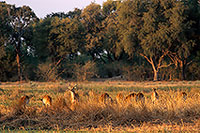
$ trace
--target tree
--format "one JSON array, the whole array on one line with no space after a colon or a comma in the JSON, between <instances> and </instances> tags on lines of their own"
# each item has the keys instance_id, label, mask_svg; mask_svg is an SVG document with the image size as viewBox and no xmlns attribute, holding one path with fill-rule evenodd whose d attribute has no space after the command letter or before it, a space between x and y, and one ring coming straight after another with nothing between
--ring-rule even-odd
<instances>
[{"instance_id":1,"label":"tree","mask_svg":"<svg viewBox=\"0 0 200 133\"><path fill-rule=\"evenodd\" d=\"M9 26L11 27L12 31L10 35L9 42L9 43L15 47L16 55L16 59L18 67L18 75L20 82L22 79L21 65L21 61L20 59L22 55L21 54L21 50L24 45L30 45L26 43L26 40L27 34L30 34L29 29L29 28L33 23L37 21L37 18L35 14L31 9L30 7L26 6L16 8L16 7L12 5L8 10L9 22Z\"/></svg>"},{"instance_id":2,"label":"tree","mask_svg":"<svg viewBox=\"0 0 200 133\"><path fill-rule=\"evenodd\" d=\"M10 5L9 5L4 2L0 2L0 54L1 52L0 57L0 76L1 74L0 80L3 81L7 81L9 77L10 78L11 78L11 74L13 66L12 53L9 49L9 48L6 44L8 43L10 32L11 34L11 29L9 25L9 20L8 13L9 15L8 9L10 9ZM12 73L12 74L13 76L14 74Z\"/></svg>"},{"instance_id":3,"label":"tree","mask_svg":"<svg viewBox=\"0 0 200 133\"><path fill-rule=\"evenodd\" d=\"M128 0L123 2L119 9L119 17L121 24L121 29L122 39L121 44L124 44L123 47L126 52L130 55L132 55L136 52L143 57L151 64L154 74L154 79L155 81L159 79L158 77L159 71L161 68L170 66L172 63L165 59L169 53L172 46L177 44L174 43L179 36L180 38L181 31L178 26L179 25L185 23L181 20L185 20L185 16L183 15L185 7L183 3L180 1L157 0L147 1L136 0L132 1L133 0Z\"/></svg>"},{"instance_id":4,"label":"tree","mask_svg":"<svg viewBox=\"0 0 200 133\"><path fill-rule=\"evenodd\" d=\"M123 56L117 55L116 51L117 47L117 44L119 41L119 22L117 18L118 14L117 13L117 7L120 3L121 2L111 0L107 0L109 1L103 3L103 8L102 8L105 18L102 22L102 28L103 26L102 32L104 33L103 48L106 52L105 51L106 56L103 56L109 61L107 62L112 62L116 60L118 60ZM121 52L120 54L122 54Z\"/></svg>"},{"instance_id":5,"label":"tree","mask_svg":"<svg viewBox=\"0 0 200 133\"><path fill-rule=\"evenodd\" d=\"M75 7L74 11L70 11L67 13L62 12L54 13L53 13L46 15L45 19L50 18L57 17L61 19L66 18L67 18L67 17L71 19L76 18L80 18L81 13L82 11L80 9L76 8Z\"/></svg>"},{"instance_id":6,"label":"tree","mask_svg":"<svg viewBox=\"0 0 200 133\"><path fill-rule=\"evenodd\" d=\"M52 56L50 55L50 51L48 47L49 45L49 35L52 28L51 25L52 18L44 18L46 19L42 19L33 25L33 33L32 42L33 46L34 56L37 57L38 62L41 63L46 62L49 58L50 60Z\"/></svg>"},{"instance_id":7,"label":"tree","mask_svg":"<svg viewBox=\"0 0 200 133\"><path fill-rule=\"evenodd\" d=\"M83 26L77 18L69 19L71 18L60 19L56 17L52 20L51 26L52 26L49 37L50 41L49 42L49 47L52 51L52 55L53 53L57 53L58 54L53 56L56 57L63 57L67 56L71 54L77 54L78 51L80 51L84 44L83 35L84 37L84 28Z\"/></svg>"},{"instance_id":8,"label":"tree","mask_svg":"<svg viewBox=\"0 0 200 133\"><path fill-rule=\"evenodd\" d=\"M34 53L37 58L38 58L39 64L43 64L45 66L39 65L41 67L39 68L46 67L48 63L50 67L44 72L50 75L53 71L57 71L60 74L64 72L66 68L61 67L64 61L68 60L73 59L74 56L77 56L78 52L80 52L84 46L84 28L81 22L79 17L80 15L78 11L80 10L76 9L75 10L73 14L73 12L67 13L65 17L61 17L58 15L54 15L58 13L55 13L51 18L51 14L43 20L42 20L34 26L34 36L32 42L33 40L34 46ZM44 69L39 69L42 70Z\"/></svg>"},{"instance_id":9,"label":"tree","mask_svg":"<svg viewBox=\"0 0 200 133\"><path fill-rule=\"evenodd\" d=\"M9 25L8 27L9 22L8 24L9 21L7 8L9 8L9 4L8 6L5 2L0 2L0 54L1 52L0 59L1 59L5 56L6 56L5 48L5 44L8 38L9 34Z\"/></svg>"},{"instance_id":10,"label":"tree","mask_svg":"<svg viewBox=\"0 0 200 133\"><path fill-rule=\"evenodd\" d=\"M102 60L100 52L101 53L103 53L103 41L102 22L104 19L105 18L102 12L101 7L100 5L93 3L92 3L86 7L82 12L81 17L81 21L83 24L86 31L86 38L85 36L86 43L85 48L86 50L93 59L94 60L98 55Z\"/></svg>"},{"instance_id":11,"label":"tree","mask_svg":"<svg viewBox=\"0 0 200 133\"><path fill-rule=\"evenodd\" d=\"M170 49L170 53L169 56L174 63L176 64L176 69L177 67L180 71L179 73L179 77L181 80L185 80L186 79L185 75L187 67L192 63L194 62L195 56L200 48L197 44L199 43L200 37L200 32L199 34L200 26L199 18L200 16L200 7L198 3L198 0L192 0L188 1L183 1L182 4L184 6L181 11L181 18L180 16L180 12L178 12L172 16L176 19L173 20L176 25L173 25L175 30L176 29L177 29L180 35L175 38L173 47ZM175 20L177 21L175 22L174 20Z\"/></svg>"},{"instance_id":12,"label":"tree","mask_svg":"<svg viewBox=\"0 0 200 133\"><path fill-rule=\"evenodd\" d=\"M81 51L81 48L84 43L83 37L84 35L84 28L80 21L80 14L81 10L77 9L73 10L75 11L71 11L65 14L66 13L53 13L49 15L42 20L42 18L34 27L34 35L32 41L34 45L34 55L38 57L40 62L45 62L45 61L50 59L51 61L55 63L62 58L67 56L67 55L77 53L78 50Z\"/></svg>"},{"instance_id":13,"label":"tree","mask_svg":"<svg viewBox=\"0 0 200 133\"><path fill-rule=\"evenodd\" d=\"M8 18L9 12L8 13L10 6L11 5L9 5L4 2L0 2L0 42L2 45L6 43L8 40L9 34L11 30L9 24L9 16Z\"/></svg>"}]
</instances>

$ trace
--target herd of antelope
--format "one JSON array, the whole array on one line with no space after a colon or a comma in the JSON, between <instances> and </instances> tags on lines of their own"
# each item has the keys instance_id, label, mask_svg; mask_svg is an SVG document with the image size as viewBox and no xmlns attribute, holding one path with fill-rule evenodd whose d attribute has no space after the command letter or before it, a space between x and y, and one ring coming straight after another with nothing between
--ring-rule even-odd
<instances>
[{"instance_id":1,"label":"herd of antelope","mask_svg":"<svg viewBox=\"0 0 200 133\"><path fill-rule=\"evenodd\" d=\"M124 95L122 93L118 93L116 96L116 102L119 103L126 103L134 101L142 103L146 102L145 101L145 97L143 93L139 92L140 93L132 93L128 95L125 98ZM70 99L72 107L73 109L73 105L74 105L79 102L79 97L78 93L75 92L75 90L77 87L77 85L72 85L74 86L69 86L67 90L70 92L71 97ZM104 93L99 96L98 101L105 104L109 103L113 103L114 101L108 93ZM25 95L26 96L22 96L19 100L19 105L24 107L29 103L30 99L33 96L29 96ZM49 95L45 95L41 98L43 99L40 99L45 106L46 107L48 107L52 105L52 99ZM159 98L159 95L156 88L153 88L152 90L151 99L154 105ZM185 92L181 92L180 95L181 98L185 101L187 97L187 93Z\"/></svg>"}]
</instances>

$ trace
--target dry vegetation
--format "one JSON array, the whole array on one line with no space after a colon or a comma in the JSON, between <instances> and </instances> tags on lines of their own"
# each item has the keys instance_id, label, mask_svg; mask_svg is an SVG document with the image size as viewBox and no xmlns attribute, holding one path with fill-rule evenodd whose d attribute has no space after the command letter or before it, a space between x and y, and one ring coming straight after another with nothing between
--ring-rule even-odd
<instances>
[{"instance_id":1,"label":"dry vegetation","mask_svg":"<svg viewBox=\"0 0 200 133\"><path fill-rule=\"evenodd\" d=\"M73 106L73 110L71 109L70 94L67 90L68 83L63 82L51 83L43 83L33 82L21 84L13 83L1 83L0 88L0 124L1 130L23 129L40 130L54 130L103 131L200 131L200 81L188 82L129 82L121 81L117 82L111 81L102 81L100 82L92 82L78 83L78 93L80 98L78 102ZM122 100L120 103L117 103L115 98L118 93L122 93L125 97L132 92L142 92L145 97L145 103L133 101L127 103ZM33 96L30 100L29 104L24 108L16 106L20 97L24 95L29 95ZM99 96L106 91L112 98L114 102L104 104L99 101ZM46 93L52 97L52 106L48 107L43 106L41 99ZM151 87L156 87L160 98L154 104L151 100ZM188 94L186 100L183 99L180 94L183 90Z\"/></svg>"}]
</instances>

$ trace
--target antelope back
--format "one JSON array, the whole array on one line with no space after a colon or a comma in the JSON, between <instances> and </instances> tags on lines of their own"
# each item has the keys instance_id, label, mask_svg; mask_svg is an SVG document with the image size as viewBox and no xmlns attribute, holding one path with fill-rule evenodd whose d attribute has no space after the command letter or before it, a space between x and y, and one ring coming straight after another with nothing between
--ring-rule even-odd
<instances>
[{"instance_id":1,"label":"antelope back","mask_svg":"<svg viewBox=\"0 0 200 133\"><path fill-rule=\"evenodd\" d=\"M45 106L51 106L52 104L52 98L50 96L46 95L44 97L43 95L42 101Z\"/></svg>"},{"instance_id":2,"label":"antelope back","mask_svg":"<svg viewBox=\"0 0 200 133\"><path fill-rule=\"evenodd\" d=\"M112 103L113 101L111 97L110 97L108 93L104 93L99 97L99 101L106 104L107 103Z\"/></svg>"},{"instance_id":3,"label":"antelope back","mask_svg":"<svg viewBox=\"0 0 200 133\"><path fill-rule=\"evenodd\" d=\"M19 106L24 106L29 103L30 97L26 95L24 96L22 96L19 101Z\"/></svg>"},{"instance_id":4,"label":"antelope back","mask_svg":"<svg viewBox=\"0 0 200 133\"><path fill-rule=\"evenodd\" d=\"M140 101L144 103L145 102L145 98L143 93L139 92L136 96L136 101L139 102Z\"/></svg>"},{"instance_id":5,"label":"antelope back","mask_svg":"<svg viewBox=\"0 0 200 133\"><path fill-rule=\"evenodd\" d=\"M135 100L135 98L136 94L134 93L129 94L127 97L126 95L125 101L127 102L131 102Z\"/></svg>"},{"instance_id":6,"label":"antelope back","mask_svg":"<svg viewBox=\"0 0 200 133\"><path fill-rule=\"evenodd\" d=\"M187 93L186 92L182 92L181 95L182 99L185 101L187 98Z\"/></svg>"}]
</instances>

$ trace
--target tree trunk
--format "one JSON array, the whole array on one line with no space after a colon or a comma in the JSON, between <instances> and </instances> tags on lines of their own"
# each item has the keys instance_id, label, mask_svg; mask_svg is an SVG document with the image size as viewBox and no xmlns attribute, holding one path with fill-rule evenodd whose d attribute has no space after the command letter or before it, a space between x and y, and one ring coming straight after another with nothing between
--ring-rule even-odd
<instances>
[{"instance_id":1,"label":"tree trunk","mask_svg":"<svg viewBox=\"0 0 200 133\"><path fill-rule=\"evenodd\" d=\"M181 68L181 74L179 75L181 75L180 79L183 80L187 79L185 77L185 65L184 61L181 61L180 68L181 66L180 70Z\"/></svg>"},{"instance_id":2,"label":"tree trunk","mask_svg":"<svg viewBox=\"0 0 200 133\"><path fill-rule=\"evenodd\" d=\"M154 70L154 81L158 81L158 70Z\"/></svg>"},{"instance_id":3,"label":"tree trunk","mask_svg":"<svg viewBox=\"0 0 200 133\"><path fill-rule=\"evenodd\" d=\"M150 63L153 69L154 73L154 81L158 81L159 79L159 72L160 68L167 67L171 65L171 63L167 65L163 65L161 64L163 59L166 55L168 52L167 50L164 54L163 52L163 55L160 57L158 62L156 63L155 59L154 59L151 57L148 58L148 57L141 53L139 54L142 56Z\"/></svg>"},{"instance_id":4,"label":"tree trunk","mask_svg":"<svg viewBox=\"0 0 200 133\"><path fill-rule=\"evenodd\" d=\"M172 75L170 71L169 80L170 82L172 79Z\"/></svg>"},{"instance_id":5,"label":"tree trunk","mask_svg":"<svg viewBox=\"0 0 200 133\"><path fill-rule=\"evenodd\" d=\"M21 52L21 37L19 37L18 44L16 46L16 58L18 69L18 76L20 83L22 81L22 77L21 66L20 56Z\"/></svg>"},{"instance_id":6,"label":"tree trunk","mask_svg":"<svg viewBox=\"0 0 200 133\"><path fill-rule=\"evenodd\" d=\"M21 69L20 60L19 53L17 53L16 58L18 69L18 76L20 83L22 80Z\"/></svg>"}]
</instances>

